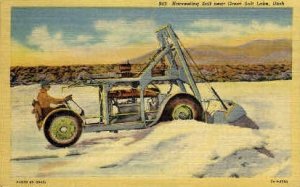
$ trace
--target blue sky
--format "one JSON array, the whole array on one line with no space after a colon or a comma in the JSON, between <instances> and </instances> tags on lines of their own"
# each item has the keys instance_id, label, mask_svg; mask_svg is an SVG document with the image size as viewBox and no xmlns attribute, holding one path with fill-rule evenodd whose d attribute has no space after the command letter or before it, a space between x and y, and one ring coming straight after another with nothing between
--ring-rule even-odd
<instances>
[{"instance_id":1,"label":"blue sky","mask_svg":"<svg viewBox=\"0 0 300 187\"><path fill-rule=\"evenodd\" d=\"M108 31L99 29L95 29L95 23L100 20L111 21L121 20L129 22L134 22L138 20L151 20L154 26L147 34L153 33L156 28L166 24L171 23L175 29L187 33L194 30L200 33L206 33L218 30L220 28L214 26L208 27L193 28L188 25L198 20L216 20L245 25L255 21L261 24L268 23L273 23L282 26L290 26L292 23L292 9L255 9L239 8L207 9L171 9L149 8L64 8L13 8L12 13L12 38L17 41L29 47L38 47L29 44L28 39L33 29L42 26L46 26L50 35L53 35L58 32L63 33L63 40L68 44L76 45L76 40L79 35L92 36L97 36L90 40L86 43L96 43L101 42ZM137 25L136 29L138 30L141 25ZM114 29L123 29L119 27Z\"/></svg>"},{"instance_id":2,"label":"blue sky","mask_svg":"<svg viewBox=\"0 0 300 187\"><path fill-rule=\"evenodd\" d=\"M48 63L58 63L59 59L69 59L69 63L78 63L83 60L88 62L87 55L90 59L90 63L97 63L95 58L101 58L103 63L113 63L125 58L133 58L157 48L156 40L154 31L158 28L167 24L171 24L180 38L184 41L187 46L206 44L213 45L239 45L255 39L274 39L291 38L292 13L292 9L288 8L257 9L251 8L225 8L195 9L169 8L43 8L39 7L31 8L18 8L16 7L12 9L12 24L11 22L14 59L13 64L18 64L28 61L37 63L40 61L49 61Z\"/></svg>"}]
</instances>

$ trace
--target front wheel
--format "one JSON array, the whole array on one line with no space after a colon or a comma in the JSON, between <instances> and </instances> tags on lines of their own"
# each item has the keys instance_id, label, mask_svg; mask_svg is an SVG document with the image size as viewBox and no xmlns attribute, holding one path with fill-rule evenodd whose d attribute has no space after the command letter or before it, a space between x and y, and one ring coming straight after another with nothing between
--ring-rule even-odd
<instances>
[{"instance_id":1,"label":"front wheel","mask_svg":"<svg viewBox=\"0 0 300 187\"><path fill-rule=\"evenodd\" d=\"M67 114L61 113L63 114L55 114L51 117L49 119L45 125L44 129L44 133L48 141L53 145L57 147L67 147L72 145L77 142L82 132L82 123L80 119L78 119L78 117L71 114Z\"/></svg>"}]
</instances>

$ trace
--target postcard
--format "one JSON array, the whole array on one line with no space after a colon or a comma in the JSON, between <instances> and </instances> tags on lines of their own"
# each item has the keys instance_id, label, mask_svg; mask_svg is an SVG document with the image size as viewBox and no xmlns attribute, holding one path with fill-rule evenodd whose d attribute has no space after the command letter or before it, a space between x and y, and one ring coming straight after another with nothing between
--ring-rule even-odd
<instances>
[{"instance_id":1,"label":"postcard","mask_svg":"<svg viewBox=\"0 0 300 187\"><path fill-rule=\"evenodd\" d=\"M224 1L220 0L202 1L115 1L93 1L81 2L59 1L1 1L1 97L1 171L0 186L192 186L300 186L299 153L299 64L299 3L288 1Z\"/></svg>"}]
</instances>

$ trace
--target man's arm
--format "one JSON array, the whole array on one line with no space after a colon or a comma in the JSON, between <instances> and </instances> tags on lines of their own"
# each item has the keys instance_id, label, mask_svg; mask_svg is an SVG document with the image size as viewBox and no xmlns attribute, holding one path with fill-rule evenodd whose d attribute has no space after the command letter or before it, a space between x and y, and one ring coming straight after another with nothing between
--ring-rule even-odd
<instances>
[{"instance_id":1,"label":"man's arm","mask_svg":"<svg viewBox=\"0 0 300 187\"><path fill-rule=\"evenodd\" d=\"M39 93L37 98L42 108L45 108L50 107L50 104L61 104L65 101L71 100L72 98L72 96L70 95L65 98L64 99L51 97L47 92L41 92Z\"/></svg>"},{"instance_id":2,"label":"man's arm","mask_svg":"<svg viewBox=\"0 0 300 187\"><path fill-rule=\"evenodd\" d=\"M65 99L50 97L52 96L48 95L48 98L47 98L50 103L53 104L62 104L65 100Z\"/></svg>"},{"instance_id":3,"label":"man's arm","mask_svg":"<svg viewBox=\"0 0 300 187\"><path fill-rule=\"evenodd\" d=\"M72 99L72 95L69 95L62 99L54 98L49 95L48 95L50 102L50 103L55 104L60 104L66 101L68 101Z\"/></svg>"}]
</instances>

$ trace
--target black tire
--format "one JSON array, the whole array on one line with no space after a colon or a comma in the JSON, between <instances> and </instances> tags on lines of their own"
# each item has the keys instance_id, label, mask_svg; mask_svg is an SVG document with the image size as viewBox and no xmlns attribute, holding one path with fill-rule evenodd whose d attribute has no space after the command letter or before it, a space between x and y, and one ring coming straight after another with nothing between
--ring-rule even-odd
<instances>
[{"instance_id":1,"label":"black tire","mask_svg":"<svg viewBox=\"0 0 300 187\"><path fill-rule=\"evenodd\" d=\"M44 132L45 136L49 143L56 147L67 147L72 145L76 143L80 137L82 132L82 120L74 114L70 112L62 112L60 113L56 113L49 117L46 122L44 128Z\"/></svg>"},{"instance_id":2,"label":"black tire","mask_svg":"<svg viewBox=\"0 0 300 187\"><path fill-rule=\"evenodd\" d=\"M203 121L204 113L203 115L203 110L200 104L196 99L189 95L184 94L175 96L172 98L170 100L166 105L160 119L160 121L168 121L180 119L181 120L188 120L192 119L200 121ZM183 109L178 111L178 107L180 109L180 108ZM179 114L183 113L183 115Z\"/></svg>"}]
</instances>

